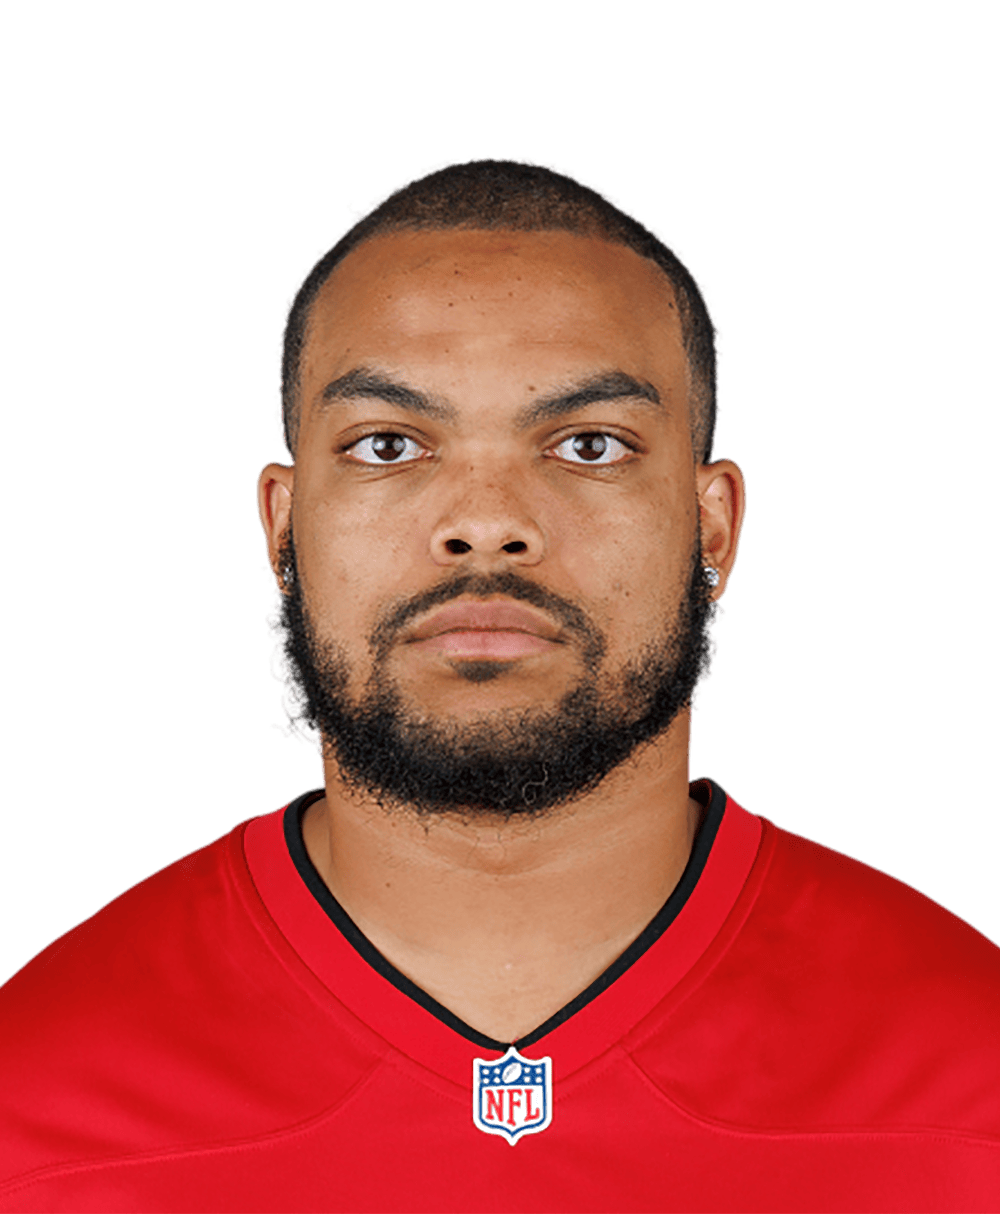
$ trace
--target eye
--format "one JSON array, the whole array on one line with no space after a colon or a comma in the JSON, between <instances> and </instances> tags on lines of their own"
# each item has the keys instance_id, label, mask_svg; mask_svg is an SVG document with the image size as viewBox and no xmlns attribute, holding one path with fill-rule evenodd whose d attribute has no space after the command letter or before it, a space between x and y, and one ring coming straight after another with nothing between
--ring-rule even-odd
<instances>
[{"instance_id":1,"label":"eye","mask_svg":"<svg viewBox=\"0 0 1000 1214\"><path fill-rule=\"evenodd\" d=\"M552 448L552 452L568 462L606 465L618 462L630 453L630 449L620 440L609 434L601 432L587 432L571 436Z\"/></svg>"},{"instance_id":2,"label":"eye","mask_svg":"<svg viewBox=\"0 0 1000 1214\"><path fill-rule=\"evenodd\" d=\"M398 433L382 432L363 437L345 449L352 458L367 464L396 464L412 462L426 453L424 448L414 440Z\"/></svg>"}]
</instances>

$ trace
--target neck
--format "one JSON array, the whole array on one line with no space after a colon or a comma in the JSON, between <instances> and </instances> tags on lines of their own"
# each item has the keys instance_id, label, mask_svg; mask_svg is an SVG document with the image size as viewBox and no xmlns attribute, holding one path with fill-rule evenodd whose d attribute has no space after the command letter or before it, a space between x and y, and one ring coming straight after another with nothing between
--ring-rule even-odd
<instances>
[{"instance_id":1,"label":"neck","mask_svg":"<svg viewBox=\"0 0 1000 1214\"><path fill-rule=\"evenodd\" d=\"M333 760L326 763L326 797L308 809L303 824L305 847L324 881L355 923L382 954L416 984L476 1030L502 1042L526 1035L580 993L623 952L654 916L679 881L691 851L702 808L689 795L687 765L689 714L685 711L665 733L605 779L597 790L573 803L528 820L442 814L430 818L402 810L389 811L348 791Z\"/></svg>"}]
</instances>

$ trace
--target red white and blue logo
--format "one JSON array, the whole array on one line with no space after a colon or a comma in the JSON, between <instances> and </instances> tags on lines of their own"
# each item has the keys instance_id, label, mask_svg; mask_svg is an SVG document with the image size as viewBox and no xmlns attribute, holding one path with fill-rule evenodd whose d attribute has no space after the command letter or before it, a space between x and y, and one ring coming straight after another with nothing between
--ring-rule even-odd
<instances>
[{"instance_id":1,"label":"red white and blue logo","mask_svg":"<svg viewBox=\"0 0 1000 1214\"><path fill-rule=\"evenodd\" d=\"M484 1133L504 1136L512 1146L523 1136L540 1132L549 1126L552 1118L552 1074L550 1057L534 1060L522 1057L512 1045L503 1057L491 1062L477 1058L473 1060L473 1122Z\"/></svg>"}]
</instances>

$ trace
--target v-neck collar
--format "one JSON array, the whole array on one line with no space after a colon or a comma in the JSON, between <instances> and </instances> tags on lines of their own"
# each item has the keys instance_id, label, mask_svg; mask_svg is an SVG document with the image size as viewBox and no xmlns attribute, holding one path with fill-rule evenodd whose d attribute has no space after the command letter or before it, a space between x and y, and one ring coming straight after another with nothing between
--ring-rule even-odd
<instances>
[{"instance_id":1,"label":"v-neck collar","mask_svg":"<svg viewBox=\"0 0 1000 1214\"><path fill-rule=\"evenodd\" d=\"M321 789L300 796L283 811L249 822L243 841L250 874L270 914L288 942L328 990L361 1021L409 1057L452 1081L467 1085L471 1055L484 1051L506 1052L508 1045L478 1032L424 992L387 960L359 930L322 880L305 850L301 829L302 813L324 793ZM559 1054L559 1072L565 1076L610 1047L650 1011L684 977L715 937L733 906L753 864L761 838L762 822L736 805L715 782L707 781L710 791L708 807L680 882L659 912L621 956L566 1006L516 1043L519 1050Z\"/></svg>"}]
</instances>

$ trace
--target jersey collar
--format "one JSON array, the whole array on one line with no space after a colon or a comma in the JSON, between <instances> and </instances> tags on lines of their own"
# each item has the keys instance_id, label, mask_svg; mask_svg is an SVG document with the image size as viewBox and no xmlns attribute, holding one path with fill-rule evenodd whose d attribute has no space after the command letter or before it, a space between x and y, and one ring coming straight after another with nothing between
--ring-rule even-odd
<instances>
[{"instance_id":1,"label":"jersey collar","mask_svg":"<svg viewBox=\"0 0 1000 1214\"><path fill-rule=\"evenodd\" d=\"M504 1053L510 1044L482 1035L424 992L375 949L326 887L308 856L302 840L301 819L306 808L324 794L319 789L295 799L283 811L249 822L243 844L250 874L266 908L286 940L336 1000L387 1041L415 1061L465 1086L472 1056L485 1050ZM761 822L731 801L717 784L705 780L709 793L707 810L682 878L662 908L624 953L570 1003L516 1043L519 1051L550 1053L564 1077L609 1048L642 1019L685 977L721 929L747 878L761 839Z\"/></svg>"}]
</instances>

